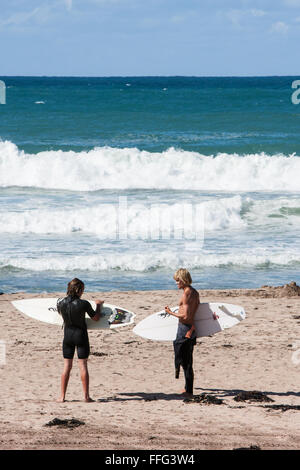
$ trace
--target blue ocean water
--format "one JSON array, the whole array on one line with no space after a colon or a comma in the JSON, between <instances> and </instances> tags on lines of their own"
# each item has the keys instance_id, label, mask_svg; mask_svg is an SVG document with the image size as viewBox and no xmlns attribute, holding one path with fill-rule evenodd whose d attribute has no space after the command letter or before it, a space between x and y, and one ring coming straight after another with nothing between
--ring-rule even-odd
<instances>
[{"instance_id":1,"label":"blue ocean water","mask_svg":"<svg viewBox=\"0 0 300 470\"><path fill-rule=\"evenodd\" d=\"M187 267L191 271L195 286L199 288L248 288L269 284L277 285L292 281L299 282L300 248L299 236L300 220L300 106L292 103L292 83L298 77L222 78L171 77L68 78L49 77L1 77L6 86L6 104L0 106L0 292L51 292L65 289L66 283L75 276L85 281L88 290L146 290L174 288L173 273L178 267Z\"/></svg>"}]
</instances>

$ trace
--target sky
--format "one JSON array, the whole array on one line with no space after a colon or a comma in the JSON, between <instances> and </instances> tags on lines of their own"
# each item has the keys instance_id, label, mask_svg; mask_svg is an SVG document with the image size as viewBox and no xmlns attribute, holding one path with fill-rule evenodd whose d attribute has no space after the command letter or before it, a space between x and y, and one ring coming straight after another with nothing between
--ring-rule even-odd
<instances>
[{"instance_id":1,"label":"sky","mask_svg":"<svg viewBox=\"0 0 300 470\"><path fill-rule=\"evenodd\" d=\"M300 13L300 0L0 0L0 76L177 76L242 76L299 75Z\"/></svg>"}]
</instances>

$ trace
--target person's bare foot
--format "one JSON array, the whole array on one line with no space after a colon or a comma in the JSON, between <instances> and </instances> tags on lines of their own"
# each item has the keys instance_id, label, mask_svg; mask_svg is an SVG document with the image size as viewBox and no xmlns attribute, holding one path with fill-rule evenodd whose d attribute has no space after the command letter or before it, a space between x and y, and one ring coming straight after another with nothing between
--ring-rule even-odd
<instances>
[{"instance_id":1,"label":"person's bare foot","mask_svg":"<svg viewBox=\"0 0 300 470\"><path fill-rule=\"evenodd\" d=\"M91 398L92 397L87 397L86 399L85 397L85 402L90 403L90 402L94 402L96 401Z\"/></svg>"},{"instance_id":2,"label":"person's bare foot","mask_svg":"<svg viewBox=\"0 0 300 470\"><path fill-rule=\"evenodd\" d=\"M60 398L56 400L57 403L61 403L65 402L65 398L63 397Z\"/></svg>"}]
</instances>

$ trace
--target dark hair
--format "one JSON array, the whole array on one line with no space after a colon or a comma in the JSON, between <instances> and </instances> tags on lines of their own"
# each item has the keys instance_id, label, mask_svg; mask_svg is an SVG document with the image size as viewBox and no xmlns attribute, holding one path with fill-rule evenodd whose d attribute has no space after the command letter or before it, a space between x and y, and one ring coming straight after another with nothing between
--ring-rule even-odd
<instances>
[{"instance_id":1,"label":"dark hair","mask_svg":"<svg viewBox=\"0 0 300 470\"><path fill-rule=\"evenodd\" d=\"M83 291L84 287L84 283L80 280L78 278L74 278L73 280L68 283L67 295L73 297L79 297L80 293Z\"/></svg>"}]
</instances>

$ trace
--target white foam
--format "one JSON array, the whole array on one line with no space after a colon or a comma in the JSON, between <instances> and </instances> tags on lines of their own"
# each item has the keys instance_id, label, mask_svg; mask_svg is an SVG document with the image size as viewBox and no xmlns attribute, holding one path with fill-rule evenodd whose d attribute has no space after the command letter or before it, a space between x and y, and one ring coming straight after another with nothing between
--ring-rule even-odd
<instances>
[{"instance_id":1,"label":"white foam","mask_svg":"<svg viewBox=\"0 0 300 470\"><path fill-rule=\"evenodd\" d=\"M176 229L177 238L195 238L201 236L204 231L228 230L242 228L247 225L241 218L242 199L240 196L225 198L219 198L201 203L196 201L192 204L188 203L166 204L165 203L152 205L135 204L132 200L126 198L127 203L125 209L119 204L105 204L95 205L83 208L63 209L59 210L49 209L20 210L7 212L0 212L1 218L4 223L0 224L0 233L68 234L75 232L81 232L93 234L103 238L111 238L116 239L120 238L119 229L127 232L128 238L158 239L168 230L172 238Z\"/></svg>"},{"instance_id":2,"label":"white foam","mask_svg":"<svg viewBox=\"0 0 300 470\"><path fill-rule=\"evenodd\" d=\"M298 197L289 198L283 197L275 197L277 198L266 200L253 200L250 198L246 198L244 205L249 207L243 218L248 225L251 225L264 227L264 229L269 229L272 227L298 228L300 225L300 198Z\"/></svg>"},{"instance_id":3,"label":"white foam","mask_svg":"<svg viewBox=\"0 0 300 470\"><path fill-rule=\"evenodd\" d=\"M74 271L83 270L95 272L110 270L114 270L144 272L160 269L174 270L183 265L189 269L195 269L211 267L258 267L275 265L284 266L300 263L300 257L299 252L285 251L284 253L252 250L252 251L239 252L222 255L222 254L203 253L183 255L177 252L165 251L162 253L155 252L147 253L125 252L127 253L107 253L103 255L73 256L49 257L32 258L12 257L0 260L0 270L8 266L22 269L36 271Z\"/></svg>"},{"instance_id":4,"label":"white foam","mask_svg":"<svg viewBox=\"0 0 300 470\"><path fill-rule=\"evenodd\" d=\"M261 227L265 230L280 229L298 229L300 225L300 197L289 198L278 197L274 199L261 199L255 200L248 197L236 196L232 197L216 197L201 203L195 199L191 202L184 201L174 204L136 204L133 199L127 198L126 213L119 211L123 208L119 203L113 204L101 204L79 208L54 209L48 208L31 210L18 208L14 211L0 211L1 220L0 233L23 234L69 234L74 232L89 233L105 239L120 239L120 214L126 223L122 222L122 229L126 228L127 238L160 239L163 231L169 231L174 239L174 230L178 231L178 238L195 238L194 234L213 232L228 230L241 230L253 227ZM190 219L185 215L190 213ZM198 214L198 220L193 216Z\"/></svg>"},{"instance_id":5,"label":"white foam","mask_svg":"<svg viewBox=\"0 0 300 470\"><path fill-rule=\"evenodd\" d=\"M219 154L215 156L205 156L198 153L179 150L172 148L160 153L152 153L132 148L122 148L100 147L87 152L44 151L36 154L26 154L10 141L0 142L0 186L5 187L14 186L72 190L73 191L92 191L102 189L127 189L140 188L233 191L300 191L299 175L300 171L300 158L295 155L287 156L280 154L271 156L263 153L247 155L229 154Z\"/></svg>"}]
</instances>

